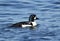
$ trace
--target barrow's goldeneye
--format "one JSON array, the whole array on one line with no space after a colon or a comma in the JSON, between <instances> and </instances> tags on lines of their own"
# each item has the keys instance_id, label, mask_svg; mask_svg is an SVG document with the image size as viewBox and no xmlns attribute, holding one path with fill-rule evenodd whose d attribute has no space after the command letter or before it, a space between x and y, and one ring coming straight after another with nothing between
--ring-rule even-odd
<instances>
[{"instance_id":1,"label":"barrow's goldeneye","mask_svg":"<svg viewBox=\"0 0 60 41\"><path fill-rule=\"evenodd\" d=\"M19 23L12 24L11 28L12 27L33 27L37 25L38 24L34 21L40 18L37 18L35 14L31 14L29 17L29 21L17 22Z\"/></svg>"}]
</instances>

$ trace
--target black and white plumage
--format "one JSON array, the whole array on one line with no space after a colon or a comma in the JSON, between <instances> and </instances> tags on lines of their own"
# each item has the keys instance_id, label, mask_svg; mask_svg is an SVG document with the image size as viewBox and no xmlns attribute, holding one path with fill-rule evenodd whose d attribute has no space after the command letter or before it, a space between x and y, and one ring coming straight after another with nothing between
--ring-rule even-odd
<instances>
[{"instance_id":1,"label":"black and white plumage","mask_svg":"<svg viewBox=\"0 0 60 41\"><path fill-rule=\"evenodd\" d=\"M32 27L33 25L33 27L37 25L38 24L34 21L38 19L35 14L33 14L29 16L29 21L25 21L16 23L11 26L12 27Z\"/></svg>"}]
</instances>

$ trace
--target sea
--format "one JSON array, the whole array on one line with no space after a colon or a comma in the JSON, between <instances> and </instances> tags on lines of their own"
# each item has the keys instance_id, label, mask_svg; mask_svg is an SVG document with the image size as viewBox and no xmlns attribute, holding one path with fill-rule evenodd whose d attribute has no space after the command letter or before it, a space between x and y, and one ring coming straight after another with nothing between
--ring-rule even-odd
<instances>
[{"instance_id":1,"label":"sea","mask_svg":"<svg viewBox=\"0 0 60 41\"><path fill-rule=\"evenodd\" d=\"M0 41L60 41L60 0L0 0ZM11 25L22 21L28 21L29 17L31 14L36 14L39 19L40 20L36 20L36 21L38 25L36 27L32 28L26 27L27 28L15 27L10 27Z\"/></svg>"}]
</instances>

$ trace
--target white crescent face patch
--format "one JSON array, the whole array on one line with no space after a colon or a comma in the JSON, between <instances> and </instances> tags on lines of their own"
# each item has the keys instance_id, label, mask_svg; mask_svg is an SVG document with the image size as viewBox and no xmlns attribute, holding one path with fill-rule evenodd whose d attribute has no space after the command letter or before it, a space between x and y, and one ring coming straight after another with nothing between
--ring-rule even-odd
<instances>
[{"instance_id":1,"label":"white crescent face patch","mask_svg":"<svg viewBox=\"0 0 60 41\"><path fill-rule=\"evenodd\" d=\"M33 18L36 19L36 17Z\"/></svg>"}]
</instances>

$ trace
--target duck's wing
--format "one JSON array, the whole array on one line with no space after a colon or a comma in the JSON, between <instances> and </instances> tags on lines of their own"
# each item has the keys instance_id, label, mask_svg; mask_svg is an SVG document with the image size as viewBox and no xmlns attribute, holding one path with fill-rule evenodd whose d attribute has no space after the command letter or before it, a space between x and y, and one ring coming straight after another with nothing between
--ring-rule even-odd
<instances>
[{"instance_id":1,"label":"duck's wing","mask_svg":"<svg viewBox=\"0 0 60 41\"><path fill-rule=\"evenodd\" d=\"M27 25L30 24L29 21L25 21L23 22L19 22L14 24L13 23L11 27L20 27L25 24Z\"/></svg>"}]
</instances>

